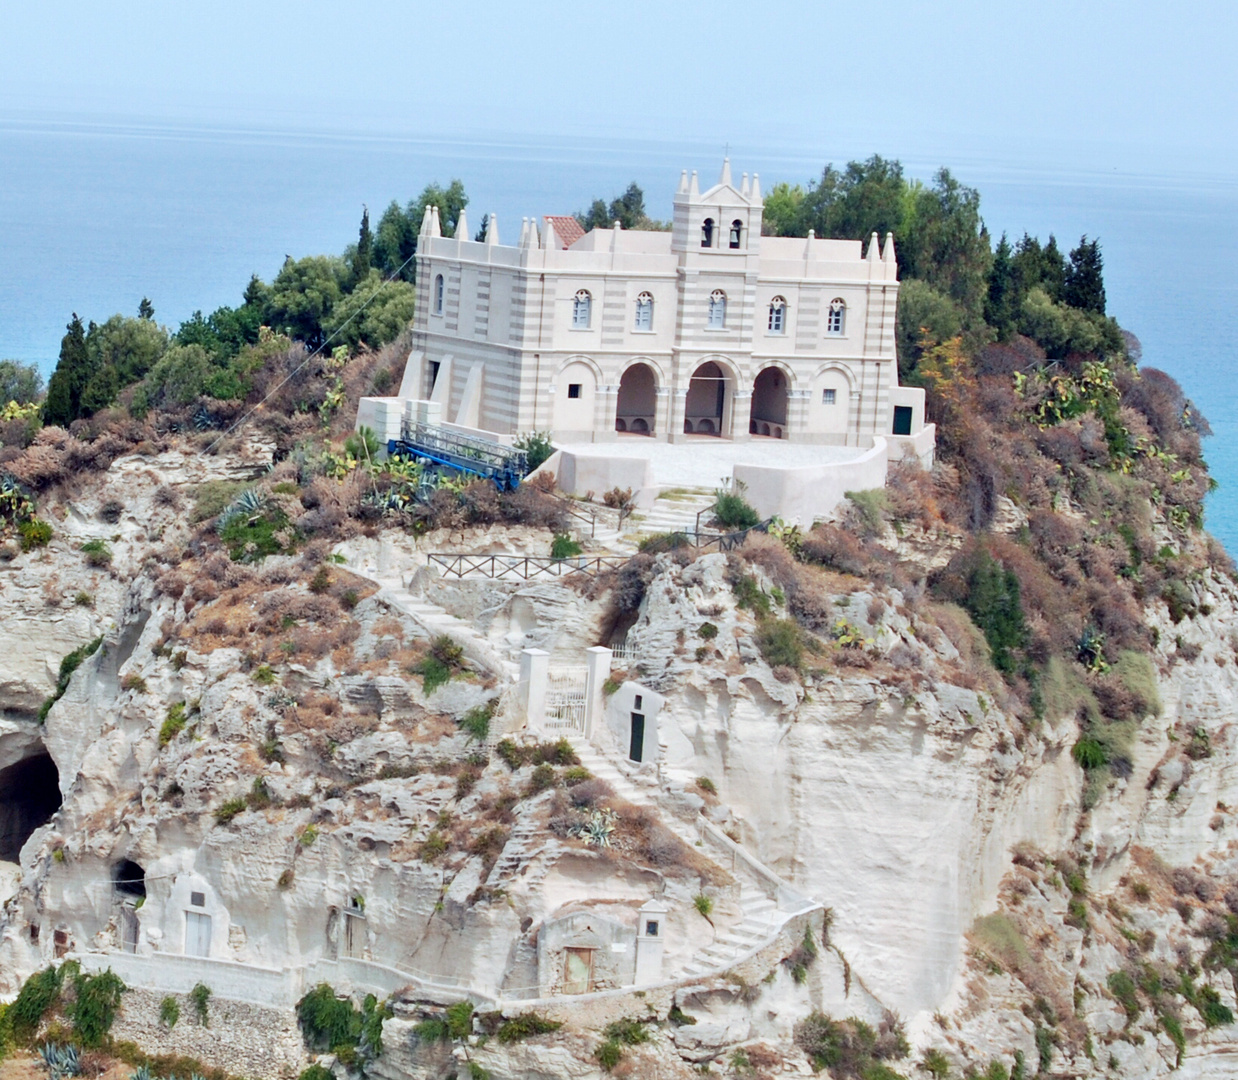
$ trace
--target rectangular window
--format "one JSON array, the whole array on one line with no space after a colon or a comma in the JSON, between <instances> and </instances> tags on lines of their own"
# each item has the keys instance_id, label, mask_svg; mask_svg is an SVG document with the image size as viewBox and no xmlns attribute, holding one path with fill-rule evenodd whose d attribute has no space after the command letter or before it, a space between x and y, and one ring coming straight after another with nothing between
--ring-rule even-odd
<instances>
[{"instance_id":1,"label":"rectangular window","mask_svg":"<svg viewBox=\"0 0 1238 1080\"><path fill-rule=\"evenodd\" d=\"M657 937L659 933L659 925L658 921L650 920L646 920L646 937Z\"/></svg>"},{"instance_id":2,"label":"rectangular window","mask_svg":"<svg viewBox=\"0 0 1238 1080\"><path fill-rule=\"evenodd\" d=\"M569 384L568 389L568 399L579 399L581 396L582 384Z\"/></svg>"},{"instance_id":3,"label":"rectangular window","mask_svg":"<svg viewBox=\"0 0 1238 1080\"><path fill-rule=\"evenodd\" d=\"M436 384L440 368L440 361L429 361L429 392L432 393Z\"/></svg>"},{"instance_id":4,"label":"rectangular window","mask_svg":"<svg viewBox=\"0 0 1238 1080\"><path fill-rule=\"evenodd\" d=\"M643 695L635 695L634 700L634 708L638 711L642 709Z\"/></svg>"},{"instance_id":5,"label":"rectangular window","mask_svg":"<svg viewBox=\"0 0 1238 1080\"><path fill-rule=\"evenodd\" d=\"M205 907L205 898L203 892L192 891L191 894L191 905L197 907Z\"/></svg>"},{"instance_id":6,"label":"rectangular window","mask_svg":"<svg viewBox=\"0 0 1238 1080\"><path fill-rule=\"evenodd\" d=\"M822 402L827 405L833 405L836 401L836 390L833 388L824 388Z\"/></svg>"}]
</instances>

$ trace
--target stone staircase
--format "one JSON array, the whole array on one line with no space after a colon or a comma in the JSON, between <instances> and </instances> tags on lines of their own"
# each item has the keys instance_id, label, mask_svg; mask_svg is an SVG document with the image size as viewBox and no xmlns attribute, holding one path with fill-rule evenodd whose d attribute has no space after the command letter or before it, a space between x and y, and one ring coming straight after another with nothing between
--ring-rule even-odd
<instances>
[{"instance_id":1,"label":"stone staircase","mask_svg":"<svg viewBox=\"0 0 1238 1080\"><path fill-rule=\"evenodd\" d=\"M494 887L513 875L521 865L540 853L544 845L535 843L540 831L535 822L521 821L514 826L502 851L485 882L488 887ZM531 844L534 850L530 852Z\"/></svg>"},{"instance_id":2,"label":"stone staircase","mask_svg":"<svg viewBox=\"0 0 1238 1080\"><path fill-rule=\"evenodd\" d=\"M701 488L680 488L667 495L660 495L649 510L644 512L643 520L634 524L633 531L647 534L696 530L698 513L713 506L716 499L714 492ZM709 515L701 514L702 528Z\"/></svg>"},{"instance_id":3,"label":"stone staircase","mask_svg":"<svg viewBox=\"0 0 1238 1080\"><path fill-rule=\"evenodd\" d=\"M741 886L739 902L742 917L740 923L694 955L675 977L702 976L724 970L732 965L741 957L761 945L776 933L784 920L779 914L775 901L753 886L745 882Z\"/></svg>"},{"instance_id":4,"label":"stone staircase","mask_svg":"<svg viewBox=\"0 0 1238 1080\"><path fill-rule=\"evenodd\" d=\"M640 785L626 775L590 743L583 738L575 737L569 740L582 765L595 777L606 782L619 797L638 806L649 807L654 806L654 799L650 789Z\"/></svg>"}]
</instances>

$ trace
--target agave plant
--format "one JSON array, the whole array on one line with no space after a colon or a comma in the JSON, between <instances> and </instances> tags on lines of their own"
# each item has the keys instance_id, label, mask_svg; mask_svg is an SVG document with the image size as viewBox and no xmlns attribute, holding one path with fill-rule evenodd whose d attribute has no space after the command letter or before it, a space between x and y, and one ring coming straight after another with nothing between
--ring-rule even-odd
<instances>
[{"instance_id":1,"label":"agave plant","mask_svg":"<svg viewBox=\"0 0 1238 1080\"><path fill-rule=\"evenodd\" d=\"M615 813L608 809L593 809L588 815L585 821L573 827L572 832L590 846L611 847L611 840L615 827Z\"/></svg>"},{"instance_id":2,"label":"agave plant","mask_svg":"<svg viewBox=\"0 0 1238 1080\"><path fill-rule=\"evenodd\" d=\"M238 517L246 517L251 516L262 511L267 504L267 496L263 493L251 488L242 492L218 517L216 523L216 529L221 530Z\"/></svg>"},{"instance_id":3,"label":"agave plant","mask_svg":"<svg viewBox=\"0 0 1238 1080\"><path fill-rule=\"evenodd\" d=\"M71 1045L63 1045L56 1043L45 1043L39 1047L39 1052L44 1064L53 1080L79 1076L81 1072L80 1061L77 1048Z\"/></svg>"},{"instance_id":4,"label":"agave plant","mask_svg":"<svg viewBox=\"0 0 1238 1080\"><path fill-rule=\"evenodd\" d=\"M130 1075L130 1080L156 1080L147 1065L141 1065Z\"/></svg>"}]
</instances>

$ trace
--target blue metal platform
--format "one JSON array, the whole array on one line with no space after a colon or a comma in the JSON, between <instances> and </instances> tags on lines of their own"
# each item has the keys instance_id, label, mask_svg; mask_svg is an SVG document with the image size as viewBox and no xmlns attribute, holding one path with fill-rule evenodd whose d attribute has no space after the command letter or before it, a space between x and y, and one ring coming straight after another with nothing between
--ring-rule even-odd
<instances>
[{"instance_id":1,"label":"blue metal platform","mask_svg":"<svg viewBox=\"0 0 1238 1080\"><path fill-rule=\"evenodd\" d=\"M453 431L442 427L418 423L404 422L401 439L387 441L387 456L431 462L493 481L500 490L514 490L527 474L527 456L525 452L494 441Z\"/></svg>"}]
</instances>

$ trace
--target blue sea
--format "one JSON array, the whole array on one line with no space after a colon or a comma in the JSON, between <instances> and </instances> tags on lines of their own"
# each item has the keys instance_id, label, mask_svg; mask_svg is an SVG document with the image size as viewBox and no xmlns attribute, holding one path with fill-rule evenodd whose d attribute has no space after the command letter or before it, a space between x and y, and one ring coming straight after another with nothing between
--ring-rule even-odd
<instances>
[{"instance_id":1,"label":"blue sea","mask_svg":"<svg viewBox=\"0 0 1238 1080\"><path fill-rule=\"evenodd\" d=\"M452 141L156 126L0 120L0 357L36 362L49 373L70 314L100 321L117 311L134 314L143 295L152 299L158 319L173 327L196 310L237 303L252 272L270 280L286 256L339 251L355 238L364 203L375 222L390 199L413 199L429 181L463 180L474 229L485 212L496 213L504 240L516 239L522 217L577 211L599 196L610 198L635 179L644 187L650 214L666 218L681 168L697 168L708 183L720 165L720 148L697 144L497 137ZM982 212L992 234L1055 236L1066 251L1085 233L1102 240L1109 310L1143 342L1143 362L1174 374L1215 431L1205 448L1220 489L1209 498L1207 527L1238 554L1238 184L1232 178L1159 176L1143 172L1070 172L942 150L936 161L902 157L909 174L927 179L943 163L982 193ZM805 182L843 156L812 147L732 146L734 172L758 171L765 189L778 180ZM873 147L891 157L898 147Z\"/></svg>"}]
</instances>

